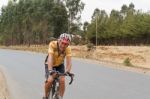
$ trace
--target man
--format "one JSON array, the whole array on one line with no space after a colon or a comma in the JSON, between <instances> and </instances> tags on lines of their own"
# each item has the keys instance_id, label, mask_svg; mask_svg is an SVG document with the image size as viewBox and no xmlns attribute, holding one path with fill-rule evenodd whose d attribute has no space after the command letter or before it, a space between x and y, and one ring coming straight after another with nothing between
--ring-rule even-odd
<instances>
[{"instance_id":1,"label":"man","mask_svg":"<svg viewBox=\"0 0 150 99\"><path fill-rule=\"evenodd\" d=\"M66 73L64 72L70 73L71 67L71 49L69 45L71 41L71 38L69 34L63 33L63 35L62 33L57 41L51 41L49 45L48 54L48 58L46 59L45 68L47 79L45 83L45 97L42 98L44 99L48 99L48 92L50 87L51 87L54 77L53 73L52 73L54 69L60 72L61 73ZM63 98L64 93L65 89L65 77L63 76L60 77L60 83L59 81L60 85L59 92L61 98ZM64 60L66 56L66 69L64 65Z\"/></svg>"}]
</instances>

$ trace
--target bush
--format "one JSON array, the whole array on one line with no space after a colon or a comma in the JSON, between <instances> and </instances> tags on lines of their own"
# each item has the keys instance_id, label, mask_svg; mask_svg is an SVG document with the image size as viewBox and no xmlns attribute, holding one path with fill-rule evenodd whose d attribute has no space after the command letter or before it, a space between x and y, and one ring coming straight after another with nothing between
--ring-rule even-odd
<instances>
[{"instance_id":1,"label":"bush","mask_svg":"<svg viewBox=\"0 0 150 99\"><path fill-rule=\"evenodd\" d=\"M52 37L50 37L49 40L50 41L58 40L56 38Z\"/></svg>"},{"instance_id":2,"label":"bush","mask_svg":"<svg viewBox=\"0 0 150 99\"><path fill-rule=\"evenodd\" d=\"M80 43L80 39L76 38L73 38L72 42L76 45L78 45Z\"/></svg>"},{"instance_id":3,"label":"bush","mask_svg":"<svg viewBox=\"0 0 150 99\"><path fill-rule=\"evenodd\" d=\"M124 63L125 66L132 66L131 61L131 59L130 58L126 58L123 63Z\"/></svg>"},{"instance_id":4,"label":"bush","mask_svg":"<svg viewBox=\"0 0 150 99\"><path fill-rule=\"evenodd\" d=\"M94 44L90 43L87 44L88 51L92 51L91 50L95 49Z\"/></svg>"},{"instance_id":5,"label":"bush","mask_svg":"<svg viewBox=\"0 0 150 99\"><path fill-rule=\"evenodd\" d=\"M79 36L75 36L73 37L72 38L72 43L76 45L79 45L81 42L81 38L77 37Z\"/></svg>"}]
</instances>

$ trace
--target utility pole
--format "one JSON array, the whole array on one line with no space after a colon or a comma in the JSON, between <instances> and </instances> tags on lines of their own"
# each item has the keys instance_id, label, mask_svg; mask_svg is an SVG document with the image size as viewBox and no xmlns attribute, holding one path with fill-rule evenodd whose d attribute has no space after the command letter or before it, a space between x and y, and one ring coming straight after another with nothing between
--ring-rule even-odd
<instances>
[{"instance_id":1,"label":"utility pole","mask_svg":"<svg viewBox=\"0 0 150 99\"><path fill-rule=\"evenodd\" d=\"M96 49L97 47L97 13L96 15Z\"/></svg>"}]
</instances>

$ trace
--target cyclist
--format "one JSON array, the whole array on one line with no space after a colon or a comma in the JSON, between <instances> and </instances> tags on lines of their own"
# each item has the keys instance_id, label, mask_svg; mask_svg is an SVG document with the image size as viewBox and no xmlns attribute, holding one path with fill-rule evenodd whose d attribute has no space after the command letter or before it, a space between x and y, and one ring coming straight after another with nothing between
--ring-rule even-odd
<instances>
[{"instance_id":1,"label":"cyclist","mask_svg":"<svg viewBox=\"0 0 150 99\"><path fill-rule=\"evenodd\" d=\"M44 95L43 99L48 99L48 94L50 86L51 87L54 77L54 68L57 72L58 71L61 73L70 73L71 67L71 50L70 45L69 47L71 41L71 37L70 34L64 33L62 34L61 34L57 41L52 41L49 43L48 54L46 61L45 59L45 64L46 78L47 78L44 86L45 92L45 97ZM59 91L60 98L62 99L64 94L65 88L65 77L63 76L60 77L60 83L59 81L60 86ZM66 57L66 68L64 65L64 60Z\"/></svg>"}]
</instances>

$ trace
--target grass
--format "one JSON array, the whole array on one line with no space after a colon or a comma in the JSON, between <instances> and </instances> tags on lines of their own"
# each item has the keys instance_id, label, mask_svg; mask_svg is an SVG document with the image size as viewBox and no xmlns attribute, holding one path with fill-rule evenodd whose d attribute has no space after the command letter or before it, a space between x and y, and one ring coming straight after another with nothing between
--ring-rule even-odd
<instances>
[{"instance_id":1,"label":"grass","mask_svg":"<svg viewBox=\"0 0 150 99\"><path fill-rule=\"evenodd\" d=\"M131 62L131 59L128 57L124 60L123 64L126 66L133 66Z\"/></svg>"}]
</instances>

